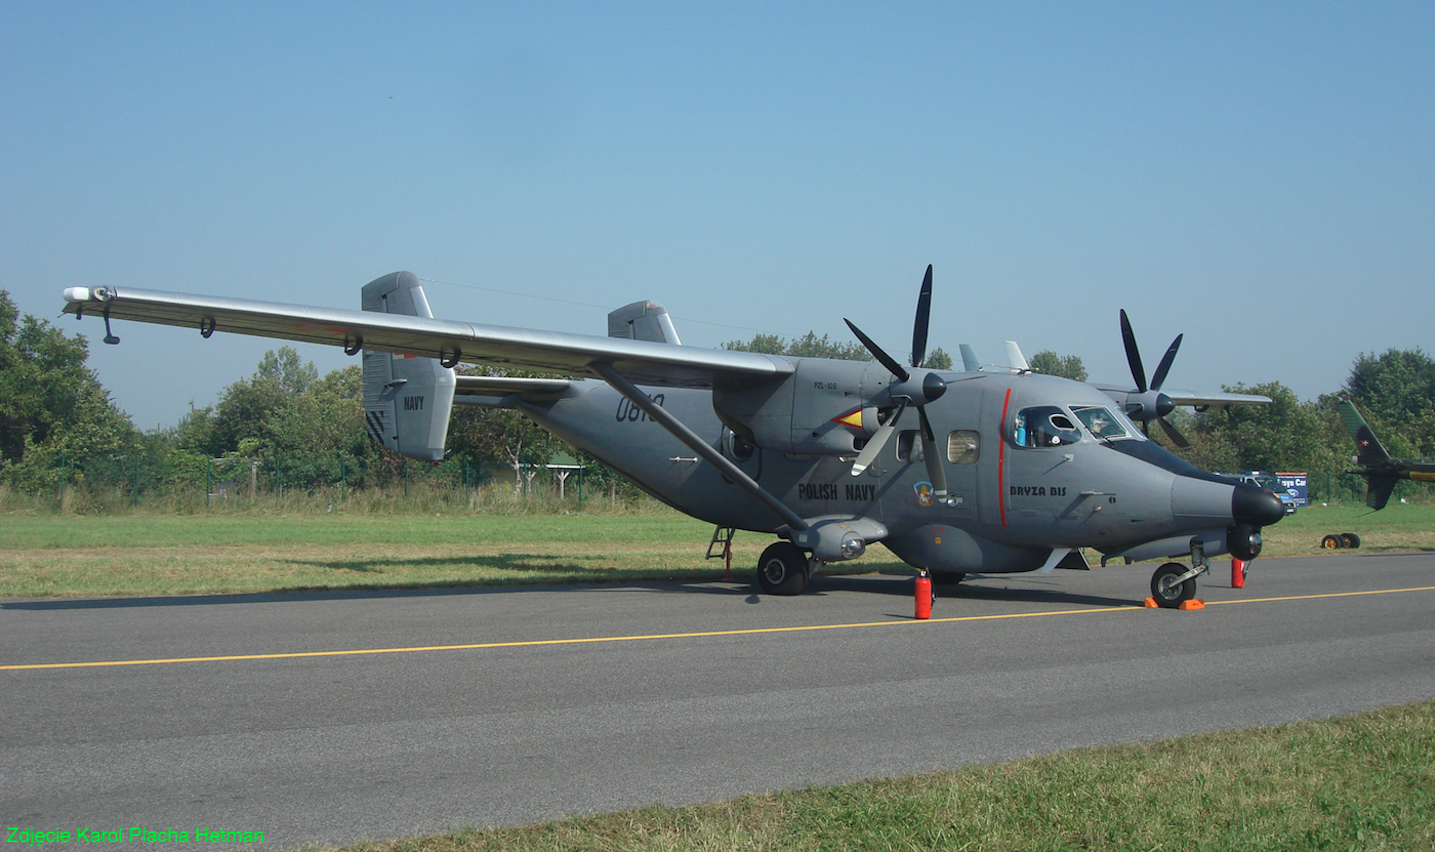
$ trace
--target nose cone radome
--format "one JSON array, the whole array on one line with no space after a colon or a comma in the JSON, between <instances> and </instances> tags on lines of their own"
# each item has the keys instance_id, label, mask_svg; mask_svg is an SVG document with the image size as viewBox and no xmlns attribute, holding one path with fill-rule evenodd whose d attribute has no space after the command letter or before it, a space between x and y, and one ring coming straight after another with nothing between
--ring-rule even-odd
<instances>
[{"instance_id":1,"label":"nose cone radome","mask_svg":"<svg viewBox=\"0 0 1435 852\"><path fill-rule=\"evenodd\" d=\"M1252 485L1242 484L1236 486L1231 498L1231 510L1233 519L1237 522L1259 527L1276 523L1286 515L1280 499L1270 492Z\"/></svg>"},{"instance_id":2,"label":"nose cone radome","mask_svg":"<svg viewBox=\"0 0 1435 852\"><path fill-rule=\"evenodd\" d=\"M1232 522L1232 483L1217 480L1177 475L1172 480L1171 502L1173 518L1178 524L1202 526L1226 526Z\"/></svg>"}]
</instances>

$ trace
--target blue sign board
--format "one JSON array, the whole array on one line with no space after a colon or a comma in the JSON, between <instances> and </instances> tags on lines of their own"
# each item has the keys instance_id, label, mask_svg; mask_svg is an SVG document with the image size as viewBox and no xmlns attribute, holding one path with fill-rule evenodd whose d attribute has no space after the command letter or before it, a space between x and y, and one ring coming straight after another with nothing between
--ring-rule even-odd
<instances>
[{"instance_id":1,"label":"blue sign board","mask_svg":"<svg viewBox=\"0 0 1435 852\"><path fill-rule=\"evenodd\" d=\"M1297 507L1305 507L1309 505L1308 494L1308 476L1306 472L1294 473L1274 473L1278 481L1295 495Z\"/></svg>"}]
</instances>

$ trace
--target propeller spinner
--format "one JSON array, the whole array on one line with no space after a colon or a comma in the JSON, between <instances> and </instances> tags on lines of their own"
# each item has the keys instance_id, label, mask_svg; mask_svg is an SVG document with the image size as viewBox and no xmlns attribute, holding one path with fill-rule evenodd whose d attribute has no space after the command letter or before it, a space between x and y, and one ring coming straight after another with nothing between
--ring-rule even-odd
<instances>
[{"instance_id":1,"label":"propeller spinner","mask_svg":"<svg viewBox=\"0 0 1435 852\"><path fill-rule=\"evenodd\" d=\"M921 430L924 458L936 501L946 502L948 498L945 475L933 430L924 409L926 405L941 397L946 391L946 382L934 371L917 378L904 366L886 352L849 320L844 320L853 333L878 362L888 369L895 379L888 387L889 397L898 403L897 409L860 452L851 471L852 477L862 474L886 445L909 404L917 409ZM925 357L932 290L932 267L929 263L920 290L915 319L911 355L911 368L919 368Z\"/></svg>"},{"instance_id":2,"label":"propeller spinner","mask_svg":"<svg viewBox=\"0 0 1435 852\"><path fill-rule=\"evenodd\" d=\"M1160 391L1184 336L1179 334L1166 350L1148 387L1145 372L1136 339L1126 312L1122 309L1119 314L1124 345L1128 361L1136 387L1136 392L1127 395L1126 412L1130 418L1141 422L1148 436L1150 420L1156 420L1172 443L1182 449L1190 449L1190 443L1165 417L1175 409L1176 405L1171 398Z\"/></svg>"}]
</instances>

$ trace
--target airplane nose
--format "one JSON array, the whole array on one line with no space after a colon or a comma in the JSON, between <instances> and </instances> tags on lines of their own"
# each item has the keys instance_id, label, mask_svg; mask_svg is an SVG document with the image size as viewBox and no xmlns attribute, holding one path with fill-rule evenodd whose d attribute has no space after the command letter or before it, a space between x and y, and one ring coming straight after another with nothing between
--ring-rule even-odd
<instances>
[{"instance_id":1,"label":"airplane nose","mask_svg":"<svg viewBox=\"0 0 1435 852\"><path fill-rule=\"evenodd\" d=\"M1231 503L1232 518L1238 523L1248 524L1258 528L1278 522L1285 516L1284 509L1279 498L1269 491L1247 484L1241 484L1236 487L1232 494Z\"/></svg>"}]
</instances>

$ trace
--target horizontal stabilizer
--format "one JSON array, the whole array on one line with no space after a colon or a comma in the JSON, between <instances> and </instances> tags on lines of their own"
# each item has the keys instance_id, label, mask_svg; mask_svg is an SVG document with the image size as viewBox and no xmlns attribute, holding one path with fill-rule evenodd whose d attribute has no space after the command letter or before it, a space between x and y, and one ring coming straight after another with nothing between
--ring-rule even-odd
<instances>
[{"instance_id":1,"label":"horizontal stabilizer","mask_svg":"<svg viewBox=\"0 0 1435 852\"><path fill-rule=\"evenodd\" d=\"M566 379L559 379L457 375L456 380L456 392L454 403L458 405L486 407L510 407L515 399L531 400L551 399L566 392L574 383Z\"/></svg>"}]
</instances>

